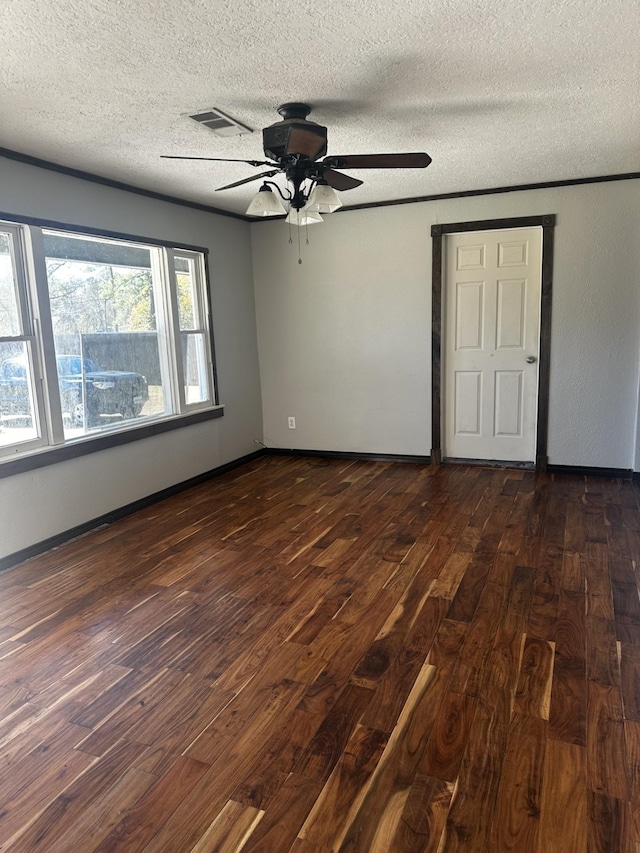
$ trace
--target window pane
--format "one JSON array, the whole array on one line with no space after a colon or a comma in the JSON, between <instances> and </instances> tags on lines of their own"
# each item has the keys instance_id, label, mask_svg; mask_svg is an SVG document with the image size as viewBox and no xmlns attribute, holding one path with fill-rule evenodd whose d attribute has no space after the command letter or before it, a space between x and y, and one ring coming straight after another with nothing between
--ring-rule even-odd
<instances>
[{"instance_id":1,"label":"window pane","mask_svg":"<svg viewBox=\"0 0 640 853\"><path fill-rule=\"evenodd\" d=\"M187 404L203 402L210 398L207 377L207 363L204 337L203 333L182 334L183 362L184 369L185 399Z\"/></svg>"},{"instance_id":2,"label":"window pane","mask_svg":"<svg viewBox=\"0 0 640 853\"><path fill-rule=\"evenodd\" d=\"M16 277L12 249L12 237L10 233L0 231L0 337L18 336L22 333L17 296Z\"/></svg>"},{"instance_id":3,"label":"window pane","mask_svg":"<svg viewBox=\"0 0 640 853\"><path fill-rule=\"evenodd\" d=\"M175 257L175 263L178 298L180 330L189 330L199 328L197 312L196 279L194 272L194 263L192 258Z\"/></svg>"},{"instance_id":4,"label":"window pane","mask_svg":"<svg viewBox=\"0 0 640 853\"><path fill-rule=\"evenodd\" d=\"M65 438L73 438L95 429L114 429L142 417L169 414L163 386L162 356L159 341L156 311L161 302L159 285L152 271L152 249L112 241L81 238L55 232L44 232L49 290Z\"/></svg>"},{"instance_id":5,"label":"window pane","mask_svg":"<svg viewBox=\"0 0 640 853\"><path fill-rule=\"evenodd\" d=\"M0 343L0 447L11 445L36 439L38 435L34 413L33 377L28 356L28 344L24 342Z\"/></svg>"}]
</instances>

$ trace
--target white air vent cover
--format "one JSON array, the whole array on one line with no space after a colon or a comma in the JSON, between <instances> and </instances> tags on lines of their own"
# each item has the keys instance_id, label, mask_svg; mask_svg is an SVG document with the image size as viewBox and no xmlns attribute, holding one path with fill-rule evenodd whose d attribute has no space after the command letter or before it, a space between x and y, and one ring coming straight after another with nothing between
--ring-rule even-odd
<instances>
[{"instance_id":1,"label":"white air vent cover","mask_svg":"<svg viewBox=\"0 0 640 853\"><path fill-rule=\"evenodd\" d=\"M252 129L230 117L215 107L190 115L190 118L209 129L217 135L223 137L227 137L239 135L246 133L253 133Z\"/></svg>"}]
</instances>

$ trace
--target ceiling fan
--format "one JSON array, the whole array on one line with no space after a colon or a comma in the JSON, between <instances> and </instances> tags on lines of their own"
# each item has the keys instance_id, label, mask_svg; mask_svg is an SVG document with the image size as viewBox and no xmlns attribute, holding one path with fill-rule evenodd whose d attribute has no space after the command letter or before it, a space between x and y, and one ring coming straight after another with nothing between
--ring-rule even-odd
<instances>
[{"instance_id":1,"label":"ceiling fan","mask_svg":"<svg viewBox=\"0 0 640 853\"><path fill-rule=\"evenodd\" d=\"M263 147L267 160L251 160L227 158L160 155L167 159L202 160L232 162L242 162L255 167L268 166L268 171L219 187L217 191L231 189L256 180L267 179L283 172L292 187L286 196L277 184L265 181L262 189L269 190L269 184L277 189L283 199L289 202L291 208L300 211L307 203L312 190L317 186L330 187L334 190L345 191L359 186L364 182L337 170L348 169L426 168L431 162L431 157L425 153L411 153L327 156L320 160L327 151L327 128L307 119L312 107L305 103L291 102L279 106L277 110L283 119L263 129Z\"/></svg>"}]
</instances>

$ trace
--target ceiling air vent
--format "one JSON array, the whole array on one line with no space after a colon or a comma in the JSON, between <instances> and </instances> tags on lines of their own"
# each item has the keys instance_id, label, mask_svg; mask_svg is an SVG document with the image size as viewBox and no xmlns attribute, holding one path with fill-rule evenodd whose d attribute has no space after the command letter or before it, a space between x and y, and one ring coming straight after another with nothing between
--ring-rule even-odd
<instances>
[{"instance_id":1,"label":"ceiling air vent","mask_svg":"<svg viewBox=\"0 0 640 853\"><path fill-rule=\"evenodd\" d=\"M210 108L210 109L190 115L190 118L209 129L217 135L221 137L227 137L240 135L246 133L253 133L252 129L232 118L216 108Z\"/></svg>"}]
</instances>

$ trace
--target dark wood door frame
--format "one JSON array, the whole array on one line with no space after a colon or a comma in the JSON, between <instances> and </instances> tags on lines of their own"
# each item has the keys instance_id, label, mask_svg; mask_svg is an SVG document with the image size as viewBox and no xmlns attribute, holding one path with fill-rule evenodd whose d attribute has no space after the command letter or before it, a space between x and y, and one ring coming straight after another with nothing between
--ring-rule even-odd
<instances>
[{"instance_id":1,"label":"dark wood door frame","mask_svg":"<svg viewBox=\"0 0 640 853\"><path fill-rule=\"evenodd\" d=\"M535 465L537 470L546 471L547 461L550 357L552 284L555 214L548 215L488 220L433 225L431 229L432 243L432 437L431 462L438 465L442 460L442 414L441 405L442 383L443 255L443 237L453 233L516 228L542 227L542 269L538 403Z\"/></svg>"}]
</instances>

